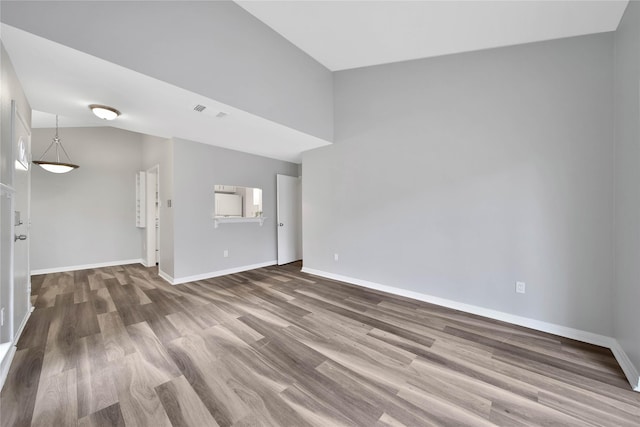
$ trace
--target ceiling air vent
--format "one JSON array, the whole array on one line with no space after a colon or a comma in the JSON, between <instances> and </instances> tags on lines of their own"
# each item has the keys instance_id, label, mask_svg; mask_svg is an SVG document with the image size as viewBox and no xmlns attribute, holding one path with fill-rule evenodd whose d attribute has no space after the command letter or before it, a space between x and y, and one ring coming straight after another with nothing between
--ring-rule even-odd
<instances>
[{"instance_id":1,"label":"ceiling air vent","mask_svg":"<svg viewBox=\"0 0 640 427\"><path fill-rule=\"evenodd\" d=\"M204 111L207 107L199 104L194 107L194 109L195 111L200 112Z\"/></svg>"}]
</instances>

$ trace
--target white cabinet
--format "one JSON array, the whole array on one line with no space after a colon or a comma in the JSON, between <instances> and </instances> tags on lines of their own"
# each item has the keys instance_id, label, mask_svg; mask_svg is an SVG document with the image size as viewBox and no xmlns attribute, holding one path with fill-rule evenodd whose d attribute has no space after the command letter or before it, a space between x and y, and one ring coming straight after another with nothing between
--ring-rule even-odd
<instances>
[{"instance_id":1,"label":"white cabinet","mask_svg":"<svg viewBox=\"0 0 640 427\"><path fill-rule=\"evenodd\" d=\"M242 196L235 194L215 193L215 217L242 217Z\"/></svg>"},{"instance_id":2,"label":"white cabinet","mask_svg":"<svg viewBox=\"0 0 640 427\"><path fill-rule=\"evenodd\" d=\"M136 173L136 180L135 184L136 192L136 227L145 228L146 224L146 172L142 171Z\"/></svg>"},{"instance_id":3,"label":"white cabinet","mask_svg":"<svg viewBox=\"0 0 640 427\"><path fill-rule=\"evenodd\" d=\"M236 186L224 185L216 185L214 186L214 190L215 192L226 193L236 193L237 188Z\"/></svg>"}]
</instances>

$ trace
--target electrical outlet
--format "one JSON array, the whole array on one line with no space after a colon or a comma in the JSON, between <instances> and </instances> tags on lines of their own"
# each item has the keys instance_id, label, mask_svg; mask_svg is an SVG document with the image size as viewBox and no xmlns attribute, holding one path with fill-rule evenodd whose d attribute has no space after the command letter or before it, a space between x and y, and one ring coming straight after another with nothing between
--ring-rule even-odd
<instances>
[{"instance_id":1,"label":"electrical outlet","mask_svg":"<svg viewBox=\"0 0 640 427\"><path fill-rule=\"evenodd\" d=\"M339 259L339 255L338 253L334 253L334 261L338 261Z\"/></svg>"},{"instance_id":2,"label":"electrical outlet","mask_svg":"<svg viewBox=\"0 0 640 427\"><path fill-rule=\"evenodd\" d=\"M516 281L516 285L515 289L516 293L520 293L524 294L526 290L526 284L527 283L518 281L517 283Z\"/></svg>"},{"instance_id":3,"label":"electrical outlet","mask_svg":"<svg viewBox=\"0 0 640 427\"><path fill-rule=\"evenodd\" d=\"M0 310L0 326L3 326L4 324L4 317L5 309L3 306Z\"/></svg>"},{"instance_id":4,"label":"electrical outlet","mask_svg":"<svg viewBox=\"0 0 640 427\"><path fill-rule=\"evenodd\" d=\"M226 248L223 252L223 257L225 257L225 258L229 256L229 252Z\"/></svg>"}]
</instances>

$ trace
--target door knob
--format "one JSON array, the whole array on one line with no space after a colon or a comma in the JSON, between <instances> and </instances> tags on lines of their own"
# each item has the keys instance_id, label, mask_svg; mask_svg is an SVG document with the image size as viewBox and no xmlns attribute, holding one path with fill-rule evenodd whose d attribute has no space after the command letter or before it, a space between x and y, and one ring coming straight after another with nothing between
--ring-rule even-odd
<instances>
[{"instance_id":1,"label":"door knob","mask_svg":"<svg viewBox=\"0 0 640 427\"><path fill-rule=\"evenodd\" d=\"M283 223L279 223L279 226L282 227L285 225Z\"/></svg>"},{"instance_id":2,"label":"door knob","mask_svg":"<svg viewBox=\"0 0 640 427\"><path fill-rule=\"evenodd\" d=\"M15 235L14 240L14 242L20 240L24 241L25 239L26 241L27 237L26 235Z\"/></svg>"}]
</instances>

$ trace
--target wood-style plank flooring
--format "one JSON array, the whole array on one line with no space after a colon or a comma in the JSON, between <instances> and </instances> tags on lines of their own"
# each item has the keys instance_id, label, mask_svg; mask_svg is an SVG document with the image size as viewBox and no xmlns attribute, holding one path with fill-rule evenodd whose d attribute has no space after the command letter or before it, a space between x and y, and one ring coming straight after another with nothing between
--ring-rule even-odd
<instances>
[{"instance_id":1,"label":"wood-style plank flooring","mask_svg":"<svg viewBox=\"0 0 640 427\"><path fill-rule=\"evenodd\" d=\"M299 263L281 267L272 267L172 287L158 277L155 270L135 265L34 276L32 302L36 307L22 335L0 399L0 426L294 426L531 426L640 426L640 393L633 393L609 350L439 307L300 273Z\"/></svg>"}]
</instances>

